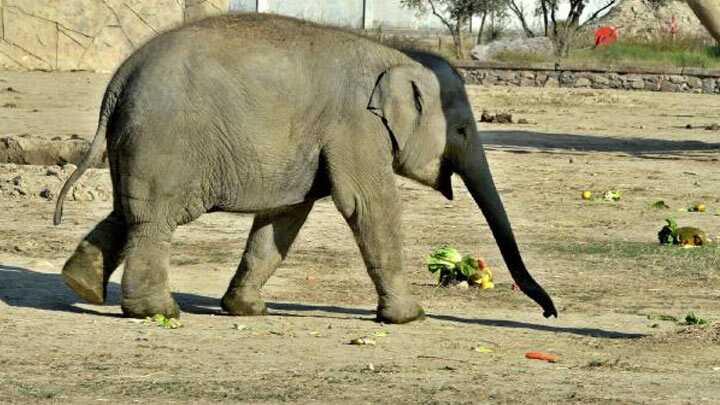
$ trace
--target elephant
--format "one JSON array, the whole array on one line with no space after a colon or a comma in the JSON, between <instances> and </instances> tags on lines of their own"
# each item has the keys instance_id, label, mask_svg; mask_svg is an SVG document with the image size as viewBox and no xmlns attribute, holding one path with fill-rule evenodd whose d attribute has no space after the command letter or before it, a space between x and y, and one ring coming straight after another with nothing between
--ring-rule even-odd
<instances>
[{"instance_id":1,"label":"elephant","mask_svg":"<svg viewBox=\"0 0 720 405\"><path fill-rule=\"evenodd\" d=\"M486 218L510 272L520 289L543 308L545 317L558 316L553 301L528 272L521 257L508 217L495 187L461 75L444 58L428 52L390 48L359 34L283 16L253 13L223 15L189 23L160 34L132 53L115 72L103 96L97 132L87 153L62 188L57 201L54 224L60 224L65 196L82 173L106 151L113 188L113 211L84 237L61 271L65 281L84 301L103 304L110 275L123 262L121 309L127 317L180 316L168 284L170 245L174 230L206 213L218 211L255 214L239 267L221 301L222 309L232 315L264 315L268 311L259 291L286 256L316 200L329 196L351 229L378 296L376 317L379 322L400 324L424 318L424 311L411 293L403 271L401 209L395 174L428 186L452 200L451 176L458 173Z\"/></svg>"},{"instance_id":2,"label":"elephant","mask_svg":"<svg viewBox=\"0 0 720 405\"><path fill-rule=\"evenodd\" d=\"M716 41L720 42L720 3L716 0L688 0L687 3L703 25L713 37Z\"/></svg>"}]
</instances>

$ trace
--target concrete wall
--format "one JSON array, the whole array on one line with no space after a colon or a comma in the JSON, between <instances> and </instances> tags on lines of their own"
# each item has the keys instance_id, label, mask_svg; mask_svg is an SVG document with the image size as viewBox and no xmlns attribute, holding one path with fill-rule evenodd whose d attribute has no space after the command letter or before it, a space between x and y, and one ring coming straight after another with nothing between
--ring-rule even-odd
<instances>
[{"instance_id":1,"label":"concrete wall","mask_svg":"<svg viewBox=\"0 0 720 405\"><path fill-rule=\"evenodd\" d=\"M318 22L355 28L374 29L380 28L387 29L400 29L404 30L425 29L439 30L445 28L439 20L430 14L418 16L415 11L402 7L399 0L230 0L230 9L234 11L252 11L269 12L302 18Z\"/></svg>"},{"instance_id":2,"label":"concrete wall","mask_svg":"<svg viewBox=\"0 0 720 405\"><path fill-rule=\"evenodd\" d=\"M402 8L398 0L109 0L0 0L0 69L35 70L87 70L111 72L135 49L157 33L184 22L227 11L261 11L299 17L322 23L365 29L444 29L438 19L432 16L417 17L414 11Z\"/></svg>"},{"instance_id":3,"label":"concrete wall","mask_svg":"<svg viewBox=\"0 0 720 405\"><path fill-rule=\"evenodd\" d=\"M120 62L136 48L158 32L191 19L227 11L230 0L0 0L0 68L27 70L33 69L54 70L66 70L83 69L109 72L115 69Z\"/></svg>"}]
</instances>

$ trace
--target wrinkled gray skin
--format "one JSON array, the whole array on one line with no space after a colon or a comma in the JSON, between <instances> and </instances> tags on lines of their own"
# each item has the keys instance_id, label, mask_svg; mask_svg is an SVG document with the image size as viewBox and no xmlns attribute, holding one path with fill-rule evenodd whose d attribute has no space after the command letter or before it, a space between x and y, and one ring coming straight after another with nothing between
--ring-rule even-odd
<instances>
[{"instance_id":1,"label":"wrinkled gray skin","mask_svg":"<svg viewBox=\"0 0 720 405\"><path fill-rule=\"evenodd\" d=\"M394 178L395 173L429 186L452 199L451 173L459 173L487 219L512 276L522 290L544 308L544 316L558 315L550 298L526 271L502 204L494 185L462 80L444 59L429 54L391 49L353 34L278 16L251 14L211 18L162 34L131 55L110 82L103 102L98 132L87 157L65 185L58 200L55 223L61 221L63 197L90 163L100 156L105 139L114 190L114 211L85 237L62 271L66 282L83 298L94 303L103 303L108 277L123 260L122 309L127 316L144 317L159 313L173 317L180 315L168 284L169 250L173 230L209 211L256 213L241 263L222 300L222 307L233 315L255 315L267 313L259 291L284 258L316 200L329 195L352 229L379 297L377 320L402 324L423 317L423 310L411 295L403 272L400 200Z\"/></svg>"}]
</instances>

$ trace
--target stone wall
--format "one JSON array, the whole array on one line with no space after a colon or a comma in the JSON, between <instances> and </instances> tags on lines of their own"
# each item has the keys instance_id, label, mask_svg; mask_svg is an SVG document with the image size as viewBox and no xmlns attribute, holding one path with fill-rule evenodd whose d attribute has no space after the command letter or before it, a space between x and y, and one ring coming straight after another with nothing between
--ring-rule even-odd
<instances>
[{"instance_id":1,"label":"stone wall","mask_svg":"<svg viewBox=\"0 0 720 405\"><path fill-rule=\"evenodd\" d=\"M91 70L105 72L113 71L122 60L145 41L157 33L182 22L229 10L229 0L0 0L0 68L26 70Z\"/></svg>"},{"instance_id":2,"label":"stone wall","mask_svg":"<svg viewBox=\"0 0 720 405\"><path fill-rule=\"evenodd\" d=\"M550 65L541 64L535 65L515 66L493 63L464 63L456 66L469 84L512 86L611 89L654 91L720 94L720 72L700 69L679 69L663 71L628 69L603 69L590 67Z\"/></svg>"}]
</instances>

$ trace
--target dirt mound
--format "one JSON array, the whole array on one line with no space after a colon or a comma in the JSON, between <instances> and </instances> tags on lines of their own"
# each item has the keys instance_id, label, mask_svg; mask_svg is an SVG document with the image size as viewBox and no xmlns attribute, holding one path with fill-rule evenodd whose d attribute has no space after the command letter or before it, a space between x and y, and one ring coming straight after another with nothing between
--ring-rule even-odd
<instances>
[{"instance_id":1,"label":"dirt mound","mask_svg":"<svg viewBox=\"0 0 720 405\"><path fill-rule=\"evenodd\" d=\"M661 343L669 343L681 341L692 341L702 343L720 344L720 322L714 322L706 325L691 325L683 327L682 329L671 331L657 335L652 336L645 338Z\"/></svg>"},{"instance_id":2,"label":"dirt mound","mask_svg":"<svg viewBox=\"0 0 720 405\"><path fill-rule=\"evenodd\" d=\"M75 137L71 137L67 139L56 138L48 140L27 135L22 135L18 136L10 136L0 137L0 163L10 163L28 165L63 165L67 163L77 164L87 152L90 143L86 140Z\"/></svg>"},{"instance_id":3,"label":"dirt mound","mask_svg":"<svg viewBox=\"0 0 720 405\"><path fill-rule=\"evenodd\" d=\"M76 168L73 164L42 166L7 164L0 164L0 199L13 199L17 200L36 199L55 200L64 182ZM82 201L106 201L112 199L112 189L108 169L90 169L85 174L76 184L68 194L67 200Z\"/></svg>"},{"instance_id":4,"label":"dirt mound","mask_svg":"<svg viewBox=\"0 0 720 405\"><path fill-rule=\"evenodd\" d=\"M636 0L622 0L594 26L609 25L620 27L620 36L631 37L641 36L639 37L652 38L661 35L669 35L669 26L673 15L676 19L679 29L678 36L706 36L710 38L708 33L693 12L685 2L677 1L668 1L660 4L656 1Z\"/></svg>"}]
</instances>

